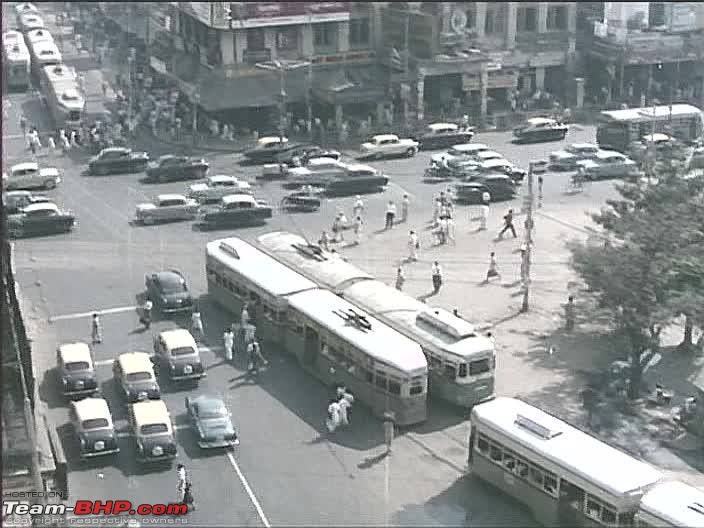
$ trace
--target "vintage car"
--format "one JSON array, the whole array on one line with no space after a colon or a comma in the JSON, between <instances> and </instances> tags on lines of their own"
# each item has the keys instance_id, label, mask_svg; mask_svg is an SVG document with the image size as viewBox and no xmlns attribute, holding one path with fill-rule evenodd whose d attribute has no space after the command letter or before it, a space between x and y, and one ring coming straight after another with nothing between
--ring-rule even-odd
<instances>
[{"instance_id":1,"label":"vintage car","mask_svg":"<svg viewBox=\"0 0 704 528\"><path fill-rule=\"evenodd\" d=\"M17 191L11 191L4 193L3 200L5 210L7 214L16 214L22 211L27 206L36 203L45 203L50 202L50 198L46 196L34 194L31 191L19 190Z\"/></svg>"},{"instance_id":2,"label":"vintage car","mask_svg":"<svg viewBox=\"0 0 704 528\"><path fill-rule=\"evenodd\" d=\"M527 171L515 166L516 165L505 159L502 158L498 159L491 159L481 162L478 167L479 174L485 174L500 173L508 175L514 182L519 183L525 178Z\"/></svg>"},{"instance_id":3,"label":"vintage car","mask_svg":"<svg viewBox=\"0 0 704 528\"><path fill-rule=\"evenodd\" d=\"M189 331L185 329L166 330L154 337L153 346L155 354L154 363L157 367L162 381L165 375L172 381L198 380L206 375L197 344Z\"/></svg>"},{"instance_id":4,"label":"vintage car","mask_svg":"<svg viewBox=\"0 0 704 528\"><path fill-rule=\"evenodd\" d=\"M136 460L141 463L168 461L174 459L177 455L177 448L171 416L165 403L160 400L136 402L130 405L128 420L136 440L137 453Z\"/></svg>"},{"instance_id":5,"label":"vintage car","mask_svg":"<svg viewBox=\"0 0 704 528\"><path fill-rule=\"evenodd\" d=\"M411 138L401 139L396 135L390 134L374 135L369 141L362 144L360 148L361 154L358 159L382 159L388 157L408 156L409 157L415 156L419 149L419 143Z\"/></svg>"},{"instance_id":6,"label":"vintage car","mask_svg":"<svg viewBox=\"0 0 704 528\"><path fill-rule=\"evenodd\" d=\"M45 24L43 20L37 13L30 12L26 12L18 16L19 26L20 30L24 33L32 30L45 28Z\"/></svg>"},{"instance_id":7,"label":"vintage car","mask_svg":"<svg viewBox=\"0 0 704 528\"><path fill-rule=\"evenodd\" d=\"M40 42L55 42L50 32L43 28L39 28L31 30L26 33L26 37L27 45L31 48L36 44Z\"/></svg>"},{"instance_id":8,"label":"vintage car","mask_svg":"<svg viewBox=\"0 0 704 528\"><path fill-rule=\"evenodd\" d=\"M191 311L193 308L193 300L187 282L181 272L172 269L148 274L145 276L146 298L152 301L155 307L163 313L171 313L185 311Z\"/></svg>"},{"instance_id":9,"label":"vintage car","mask_svg":"<svg viewBox=\"0 0 704 528\"><path fill-rule=\"evenodd\" d=\"M88 162L88 170L90 174L99 175L103 175L125 173L137 173L145 170L149 162L149 155L145 152L141 151L137 152L125 147L110 147L102 150Z\"/></svg>"},{"instance_id":10,"label":"vintage car","mask_svg":"<svg viewBox=\"0 0 704 528\"><path fill-rule=\"evenodd\" d=\"M639 163L643 163L647 161L649 149L652 154L657 161L668 159L683 161L687 158L687 150L685 144L670 135L662 133L655 133L644 136L641 141L630 144L628 154L630 158Z\"/></svg>"},{"instance_id":11,"label":"vintage car","mask_svg":"<svg viewBox=\"0 0 704 528\"><path fill-rule=\"evenodd\" d=\"M56 355L57 367L57 374L63 395L70 398L84 396L89 396L99 392L98 384L91 351L88 345L82 342L75 342L61 344L57 349Z\"/></svg>"},{"instance_id":12,"label":"vintage car","mask_svg":"<svg viewBox=\"0 0 704 528\"><path fill-rule=\"evenodd\" d=\"M420 144L420 148L424 150L431 150L444 148L448 148L454 145L465 143L469 143L475 134L473 127L465 127L452 123L434 123L427 126L416 138Z\"/></svg>"},{"instance_id":13,"label":"vintage car","mask_svg":"<svg viewBox=\"0 0 704 528\"><path fill-rule=\"evenodd\" d=\"M160 222L184 220L194 220L197 216L199 205L197 201L179 194L163 194L158 196L150 203L144 203L137 205L136 212L136 221L145 224L151 224L156 222Z\"/></svg>"},{"instance_id":14,"label":"vintage car","mask_svg":"<svg viewBox=\"0 0 704 528\"><path fill-rule=\"evenodd\" d=\"M304 188L291 192L282 199L281 204L282 209L291 212L313 212L319 210L322 202L322 196L324 193L324 188L305 186Z\"/></svg>"},{"instance_id":15,"label":"vintage car","mask_svg":"<svg viewBox=\"0 0 704 528\"><path fill-rule=\"evenodd\" d=\"M551 153L549 157L549 167L554 170L575 170L577 166L577 162L594 158L600 150L599 145L588 143L574 143L563 149Z\"/></svg>"},{"instance_id":16,"label":"vintage car","mask_svg":"<svg viewBox=\"0 0 704 528\"><path fill-rule=\"evenodd\" d=\"M268 136L259 138L255 147L244 152L243 155L250 163L276 163L279 155L295 149L301 145L299 144L290 143L287 137L281 138L277 136Z\"/></svg>"},{"instance_id":17,"label":"vintage car","mask_svg":"<svg viewBox=\"0 0 704 528\"><path fill-rule=\"evenodd\" d=\"M234 194L223 197L218 205L204 209L200 214L200 225L202 229L206 229L226 227L235 227L260 223L272 217L272 208L264 202L256 199L251 195L247 194Z\"/></svg>"},{"instance_id":18,"label":"vintage car","mask_svg":"<svg viewBox=\"0 0 704 528\"><path fill-rule=\"evenodd\" d=\"M516 188L514 182L507 176L503 174L487 174L480 177L455 184L454 189L455 200L460 203L475 204L480 204L482 195L486 190L490 194L492 202L504 201L514 199L516 192Z\"/></svg>"},{"instance_id":19,"label":"vintage car","mask_svg":"<svg viewBox=\"0 0 704 528\"><path fill-rule=\"evenodd\" d=\"M479 152L489 151L489 147L480 143L466 143L452 146L447 152L435 154L431 156L431 163L440 166L446 166L454 160L457 159L474 159Z\"/></svg>"},{"instance_id":20,"label":"vintage car","mask_svg":"<svg viewBox=\"0 0 704 528\"><path fill-rule=\"evenodd\" d=\"M40 168L36 162L26 162L11 166L9 174L3 173L4 185L4 189L8 191L20 189L32 189L37 188L54 189L61 180L60 172L57 168L51 167Z\"/></svg>"},{"instance_id":21,"label":"vintage car","mask_svg":"<svg viewBox=\"0 0 704 528\"><path fill-rule=\"evenodd\" d=\"M351 164L346 167L346 174L329 182L325 187L325 193L332 196L374 192L380 191L388 184L389 178L378 170L370 166L362 164Z\"/></svg>"},{"instance_id":22,"label":"vintage car","mask_svg":"<svg viewBox=\"0 0 704 528\"><path fill-rule=\"evenodd\" d=\"M113 374L115 382L120 388L121 392L129 403L151 399L161 399L161 391L154 372L154 368L149 354L142 352L121 353L113 363Z\"/></svg>"},{"instance_id":23,"label":"vintage car","mask_svg":"<svg viewBox=\"0 0 704 528\"><path fill-rule=\"evenodd\" d=\"M582 177L587 180L596 180L614 178L622 178L632 176L639 172L638 164L623 154L616 151L602 150L597 153L593 159L577 162L577 170Z\"/></svg>"},{"instance_id":24,"label":"vintage car","mask_svg":"<svg viewBox=\"0 0 704 528\"><path fill-rule=\"evenodd\" d=\"M117 437L112 417L106 400L102 398L87 398L82 400L71 402L70 415L70 420L79 448L81 460L119 453Z\"/></svg>"},{"instance_id":25,"label":"vintage car","mask_svg":"<svg viewBox=\"0 0 704 528\"><path fill-rule=\"evenodd\" d=\"M275 163L282 163L288 166L294 166L296 160L297 160L304 164L310 159L319 157L323 157L336 159L340 160L341 156L339 151L324 148L316 145L308 144L303 144L289 149L282 152L276 156Z\"/></svg>"},{"instance_id":26,"label":"vintage car","mask_svg":"<svg viewBox=\"0 0 704 528\"><path fill-rule=\"evenodd\" d=\"M252 186L247 181L241 180L234 176L222 175L214 175L206 178L205 181L194 184L189 187L188 196L199 201L201 203L211 203L219 201L224 196L234 194L253 194Z\"/></svg>"},{"instance_id":27,"label":"vintage car","mask_svg":"<svg viewBox=\"0 0 704 528\"><path fill-rule=\"evenodd\" d=\"M15 6L15 11L16 17L20 17L24 14L38 14L39 12L38 8L34 5L26 2L22 2Z\"/></svg>"},{"instance_id":28,"label":"vintage car","mask_svg":"<svg viewBox=\"0 0 704 528\"><path fill-rule=\"evenodd\" d=\"M162 182L204 178L208 172L209 164L203 159L192 158L188 156L178 155L163 155L155 161L149 162L146 169L146 179L155 182Z\"/></svg>"},{"instance_id":29,"label":"vintage car","mask_svg":"<svg viewBox=\"0 0 704 528\"><path fill-rule=\"evenodd\" d=\"M529 119L523 124L513 129L513 134L516 142L522 143L539 142L564 140L570 127L551 118L539 117Z\"/></svg>"},{"instance_id":30,"label":"vintage car","mask_svg":"<svg viewBox=\"0 0 704 528\"><path fill-rule=\"evenodd\" d=\"M198 446L203 449L216 448L226 448L238 446L240 442L236 431L231 419L231 413L220 398L207 395L201 395L197 397L185 397L185 403L186 411L193 430L197 437Z\"/></svg>"},{"instance_id":31,"label":"vintage car","mask_svg":"<svg viewBox=\"0 0 704 528\"><path fill-rule=\"evenodd\" d=\"M8 215L7 219L8 231L12 237L17 238L28 236L36 236L49 234L64 233L71 231L76 225L75 216L73 212L60 209L55 203L49 202L41 202L28 205L17 214Z\"/></svg>"},{"instance_id":32,"label":"vintage car","mask_svg":"<svg viewBox=\"0 0 704 528\"><path fill-rule=\"evenodd\" d=\"M346 172L347 164L332 158L313 158L303 167L295 167L287 170L287 180L283 186L287 188L295 188L306 185L322 186L336 177L343 176Z\"/></svg>"}]
</instances>

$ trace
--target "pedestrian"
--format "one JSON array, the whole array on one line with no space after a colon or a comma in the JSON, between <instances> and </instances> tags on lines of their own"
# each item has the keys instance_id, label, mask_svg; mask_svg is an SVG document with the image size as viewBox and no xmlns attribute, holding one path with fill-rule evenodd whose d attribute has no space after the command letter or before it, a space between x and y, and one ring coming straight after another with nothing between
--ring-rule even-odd
<instances>
[{"instance_id":1,"label":"pedestrian","mask_svg":"<svg viewBox=\"0 0 704 528\"><path fill-rule=\"evenodd\" d=\"M434 200L433 207L433 217L432 222L434 226L438 226L438 221L441 215L441 213L442 205L440 200L437 196Z\"/></svg>"},{"instance_id":2,"label":"pedestrian","mask_svg":"<svg viewBox=\"0 0 704 528\"><path fill-rule=\"evenodd\" d=\"M455 237L456 225L454 219L450 216L445 220L446 232L447 239L455 245Z\"/></svg>"},{"instance_id":3,"label":"pedestrian","mask_svg":"<svg viewBox=\"0 0 704 528\"><path fill-rule=\"evenodd\" d=\"M102 343L102 330L100 318L98 313L93 313L92 316L92 331L91 329L92 343L94 344L98 343Z\"/></svg>"},{"instance_id":4,"label":"pedestrian","mask_svg":"<svg viewBox=\"0 0 704 528\"><path fill-rule=\"evenodd\" d=\"M506 231L510 230L514 237L517 238L517 234L515 228L513 224L513 210L509 209L506 215L504 215L504 226L497 237L502 240L503 235Z\"/></svg>"},{"instance_id":5,"label":"pedestrian","mask_svg":"<svg viewBox=\"0 0 704 528\"><path fill-rule=\"evenodd\" d=\"M480 225L479 230L487 230L487 227L489 215L489 209L490 197L489 192L485 191L482 196L482 203L480 207Z\"/></svg>"},{"instance_id":6,"label":"pedestrian","mask_svg":"<svg viewBox=\"0 0 704 528\"><path fill-rule=\"evenodd\" d=\"M496 277L500 278L500 276L497 265L496 253L492 251L490 254L490 259L489 266L486 277L485 282L489 282L492 278Z\"/></svg>"},{"instance_id":7,"label":"pedestrian","mask_svg":"<svg viewBox=\"0 0 704 528\"><path fill-rule=\"evenodd\" d=\"M394 220L396 213L396 206L393 201L389 201L386 208L385 225L385 229L389 229L393 228Z\"/></svg>"},{"instance_id":8,"label":"pedestrian","mask_svg":"<svg viewBox=\"0 0 704 528\"><path fill-rule=\"evenodd\" d=\"M330 433L334 432L340 424L341 418L341 408L339 403L337 399L332 399L329 403L327 410L326 427Z\"/></svg>"},{"instance_id":9,"label":"pedestrian","mask_svg":"<svg viewBox=\"0 0 704 528\"><path fill-rule=\"evenodd\" d=\"M248 348L248 354L249 358L248 365L248 370L253 371L256 373L258 372L260 367L263 367L267 365L267 362L264 358L261 352L261 346L256 338L249 343Z\"/></svg>"},{"instance_id":10,"label":"pedestrian","mask_svg":"<svg viewBox=\"0 0 704 528\"><path fill-rule=\"evenodd\" d=\"M248 309L248 303L244 303L241 311L240 322L240 323L242 327L246 327L249 323L250 321L250 317Z\"/></svg>"},{"instance_id":11,"label":"pedestrian","mask_svg":"<svg viewBox=\"0 0 704 528\"><path fill-rule=\"evenodd\" d=\"M68 138L65 134L65 131L62 130L62 134L61 138L62 148L65 154L66 153L71 150L71 145Z\"/></svg>"},{"instance_id":12,"label":"pedestrian","mask_svg":"<svg viewBox=\"0 0 704 528\"><path fill-rule=\"evenodd\" d=\"M20 117L20 122L19 120L20 127L22 131L23 136L26 136L27 130L26 132L27 126L27 122L26 117L22 114Z\"/></svg>"},{"instance_id":13,"label":"pedestrian","mask_svg":"<svg viewBox=\"0 0 704 528\"><path fill-rule=\"evenodd\" d=\"M231 327L225 327L223 335L223 340L225 357L227 361L232 361L234 354L234 334Z\"/></svg>"},{"instance_id":14,"label":"pedestrian","mask_svg":"<svg viewBox=\"0 0 704 528\"><path fill-rule=\"evenodd\" d=\"M392 449L392 445L394 437L394 416L392 412L388 411L384 413L383 423L386 448L386 454L390 456Z\"/></svg>"},{"instance_id":15,"label":"pedestrian","mask_svg":"<svg viewBox=\"0 0 704 528\"><path fill-rule=\"evenodd\" d=\"M402 200L401 222L407 222L408 218L409 209L410 201L408 194L404 193Z\"/></svg>"},{"instance_id":16,"label":"pedestrian","mask_svg":"<svg viewBox=\"0 0 704 528\"><path fill-rule=\"evenodd\" d=\"M177 466L177 503L184 503L184 494L188 480L185 465L180 462Z\"/></svg>"},{"instance_id":17,"label":"pedestrian","mask_svg":"<svg viewBox=\"0 0 704 528\"><path fill-rule=\"evenodd\" d=\"M363 213L364 209L364 204L362 199L360 195L358 195L357 194L355 203L353 207L353 216L356 217L361 217Z\"/></svg>"},{"instance_id":18,"label":"pedestrian","mask_svg":"<svg viewBox=\"0 0 704 528\"><path fill-rule=\"evenodd\" d=\"M405 273L402 266L397 267L397 273L395 283L395 288L400 291L402 292L405 281Z\"/></svg>"},{"instance_id":19,"label":"pedestrian","mask_svg":"<svg viewBox=\"0 0 704 528\"><path fill-rule=\"evenodd\" d=\"M420 243L417 235L415 231L411 230L409 236L408 244L409 254L409 261L418 261L418 252L420 248Z\"/></svg>"},{"instance_id":20,"label":"pedestrian","mask_svg":"<svg viewBox=\"0 0 704 528\"><path fill-rule=\"evenodd\" d=\"M76 147L78 144L78 138L77 131L73 129L70 133L70 141L71 147Z\"/></svg>"},{"instance_id":21,"label":"pedestrian","mask_svg":"<svg viewBox=\"0 0 704 528\"><path fill-rule=\"evenodd\" d=\"M36 153L36 144L32 137L30 135L29 140L29 148L32 154L35 155Z\"/></svg>"},{"instance_id":22,"label":"pedestrian","mask_svg":"<svg viewBox=\"0 0 704 528\"><path fill-rule=\"evenodd\" d=\"M438 220L437 227L432 231L436 238L436 244L441 245L445 243L447 239L447 221L445 217L439 217L441 218Z\"/></svg>"},{"instance_id":23,"label":"pedestrian","mask_svg":"<svg viewBox=\"0 0 704 528\"><path fill-rule=\"evenodd\" d=\"M340 220L339 213L335 218L332 225L331 230L333 234L332 241L333 242L337 243L340 239L342 233L341 232Z\"/></svg>"},{"instance_id":24,"label":"pedestrian","mask_svg":"<svg viewBox=\"0 0 704 528\"><path fill-rule=\"evenodd\" d=\"M349 401L345 397L344 392L338 395L337 400L338 404L340 408L340 425L349 425L349 421L348 412L351 405Z\"/></svg>"},{"instance_id":25,"label":"pedestrian","mask_svg":"<svg viewBox=\"0 0 704 528\"><path fill-rule=\"evenodd\" d=\"M437 294L439 292L442 285L442 270L440 266L438 261L434 261L434 262L431 268L431 273L433 288L433 294Z\"/></svg>"},{"instance_id":26,"label":"pedestrian","mask_svg":"<svg viewBox=\"0 0 704 528\"><path fill-rule=\"evenodd\" d=\"M187 480L184 486L182 504L188 506L190 510L195 510L196 508L195 502L192 490L192 483Z\"/></svg>"},{"instance_id":27,"label":"pedestrian","mask_svg":"<svg viewBox=\"0 0 704 528\"><path fill-rule=\"evenodd\" d=\"M196 340L201 340L204 336L204 331L201 316L198 307L194 307L191 320L191 332Z\"/></svg>"},{"instance_id":28,"label":"pedestrian","mask_svg":"<svg viewBox=\"0 0 704 528\"><path fill-rule=\"evenodd\" d=\"M565 306L565 328L569 333L574 329L575 323L575 311L574 296L570 295L568 298L568 302Z\"/></svg>"},{"instance_id":29,"label":"pedestrian","mask_svg":"<svg viewBox=\"0 0 704 528\"><path fill-rule=\"evenodd\" d=\"M48 139L48 145L52 153L56 150L56 144L54 138L50 136Z\"/></svg>"},{"instance_id":30,"label":"pedestrian","mask_svg":"<svg viewBox=\"0 0 704 528\"><path fill-rule=\"evenodd\" d=\"M454 308L453 311L453 315L458 318L461 318L461 316L458 310L458 308Z\"/></svg>"},{"instance_id":31,"label":"pedestrian","mask_svg":"<svg viewBox=\"0 0 704 528\"><path fill-rule=\"evenodd\" d=\"M595 410L597 401L597 393L593 384L589 383L582 392L582 398L584 407L587 412L587 427L591 428L593 423L593 414Z\"/></svg>"},{"instance_id":32,"label":"pedestrian","mask_svg":"<svg viewBox=\"0 0 704 528\"><path fill-rule=\"evenodd\" d=\"M362 220L360 216L357 216L356 220L355 221L354 231L355 235L355 245L359 245L361 243L362 229L362 224L363 224Z\"/></svg>"},{"instance_id":33,"label":"pedestrian","mask_svg":"<svg viewBox=\"0 0 704 528\"><path fill-rule=\"evenodd\" d=\"M539 174L538 179L538 208L542 207L543 195L543 176Z\"/></svg>"},{"instance_id":34,"label":"pedestrian","mask_svg":"<svg viewBox=\"0 0 704 528\"><path fill-rule=\"evenodd\" d=\"M329 251L329 246L330 240L328 235L326 231L322 231L321 236L318 242L319 246L325 251Z\"/></svg>"},{"instance_id":35,"label":"pedestrian","mask_svg":"<svg viewBox=\"0 0 704 528\"><path fill-rule=\"evenodd\" d=\"M347 424L351 423L351 414L353 405L355 400L353 394L345 387L342 395L344 399L347 403L346 408L346 412Z\"/></svg>"}]
</instances>

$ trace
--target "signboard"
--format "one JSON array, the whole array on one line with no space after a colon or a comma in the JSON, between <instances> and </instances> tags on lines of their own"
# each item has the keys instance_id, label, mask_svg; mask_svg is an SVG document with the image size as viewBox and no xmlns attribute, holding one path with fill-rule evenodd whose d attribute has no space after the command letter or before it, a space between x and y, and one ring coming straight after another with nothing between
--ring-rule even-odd
<instances>
[{"instance_id":1,"label":"signboard","mask_svg":"<svg viewBox=\"0 0 704 528\"><path fill-rule=\"evenodd\" d=\"M250 28L327 22L348 21L350 17L350 2L241 2L229 4L233 19L232 28ZM219 19L220 9L216 8L214 24L218 27L227 27L227 21ZM224 18L224 5L222 11Z\"/></svg>"},{"instance_id":2,"label":"signboard","mask_svg":"<svg viewBox=\"0 0 704 528\"><path fill-rule=\"evenodd\" d=\"M181 4L185 11L201 22L209 27L212 27L213 18L212 14L213 8L213 2L182 2Z\"/></svg>"}]
</instances>

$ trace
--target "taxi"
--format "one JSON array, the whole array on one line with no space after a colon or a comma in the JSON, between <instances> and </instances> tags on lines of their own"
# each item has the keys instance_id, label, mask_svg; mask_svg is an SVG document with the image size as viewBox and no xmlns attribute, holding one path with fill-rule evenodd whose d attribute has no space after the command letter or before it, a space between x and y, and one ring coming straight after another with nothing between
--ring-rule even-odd
<instances>
[{"instance_id":1,"label":"taxi","mask_svg":"<svg viewBox=\"0 0 704 528\"><path fill-rule=\"evenodd\" d=\"M206 375L197 344L190 332L185 329L175 329L162 332L154 338L155 363L159 368L160 376L167 375L171 381L198 380Z\"/></svg>"},{"instance_id":2,"label":"taxi","mask_svg":"<svg viewBox=\"0 0 704 528\"><path fill-rule=\"evenodd\" d=\"M96 457L115 454L120 451L112 417L106 400L99 398L87 398L82 400L71 402L70 418L74 433L80 449L80 458L83 460Z\"/></svg>"},{"instance_id":3,"label":"taxi","mask_svg":"<svg viewBox=\"0 0 704 528\"><path fill-rule=\"evenodd\" d=\"M85 396L89 396L99 392L96 374L90 347L85 343L79 342L61 344L56 350L57 371L62 390L63 395L70 398Z\"/></svg>"},{"instance_id":4,"label":"taxi","mask_svg":"<svg viewBox=\"0 0 704 528\"><path fill-rule=\"evenodd\" d=\"M120 388L126 399L130 403L151 399L156 400L161 398L161 391L155 375L151 357L148 353L141 352L122 353L113 363L113 375L116 383Z\"/></svg>"},{"instance_id":5,"label":"taxi","mask_svg":"<svg viewBox=\"0 0 704 528\"><path fill-rule=\"evenodd\" d=\"M131 404L129 410L129 423L136 439L137 453L137 461L144 463L171 460L177 456L177 449L171 417L165 403L161 400L153 400L151 401L143 401Z\"/></svg>"}]
</instances>

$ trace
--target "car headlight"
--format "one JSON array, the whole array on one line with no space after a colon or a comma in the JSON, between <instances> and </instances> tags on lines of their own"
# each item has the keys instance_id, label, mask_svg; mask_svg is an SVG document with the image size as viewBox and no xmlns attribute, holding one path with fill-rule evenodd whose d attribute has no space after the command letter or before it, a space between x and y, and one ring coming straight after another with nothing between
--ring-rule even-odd
<instances>
[{"instance_id":1,"label":"car headlight","mask_svg":"<svg viewBox=\"0 0 704 528\"><path fill-rule=\"evenodd\" d=\"M176 369L176 365L173 363L170 364L170 369L171 371L175 371Z\"/></svg>"},{"instance_id":2,"label":"car headlight","mask_svg":"<svg viewBox=\"0 0 704 528\"><path fill-rule=\"evenodd\" d=\"M164 450L163 447L159 446L154 446L152 450L152 455L155 456L161 456L164 454Z\"/></svg>"},{"instance_id":3,"label":"car headlight","mask_svg":"<svg viewBox=\"0 0 704 528\"><path fill-rule=\"evenodd\" d=\"M140 391L137 396L137 399L141 401L141 400L146 400L148 395L146 391Z\"/></svg>"},{"instance_id":4,"label":"car headlight","mask_svg":"<svg viewBox=\"0 0 704 528\"><path fill-rule=\"evenodd\" d=\"M193 371L193 367L190 365L186 365L183 370L184 374L186 374L187 375L192 373Z\"/></svg>"},{"instance_id":5,"label":"car headlight","mask_svg":"<svg viewBox=\"0 0 704 528\"><path fill-rule=\"evenodd\" d=\"M75 387L78 389L81 389L85 387L84 381L80 380L79 380L75 383Z\"/></svg>"},{"instance_id":6,"label":"car headlight","mask_svg":"<svg viewBox=\"0 0 704 528\"><path fill-rule=\"evenodd\" d=\"M105 449L105 442L103 441L96 441L94 445L94 449L97 451L101 451Z\"/></svg>"}]
</instances>

